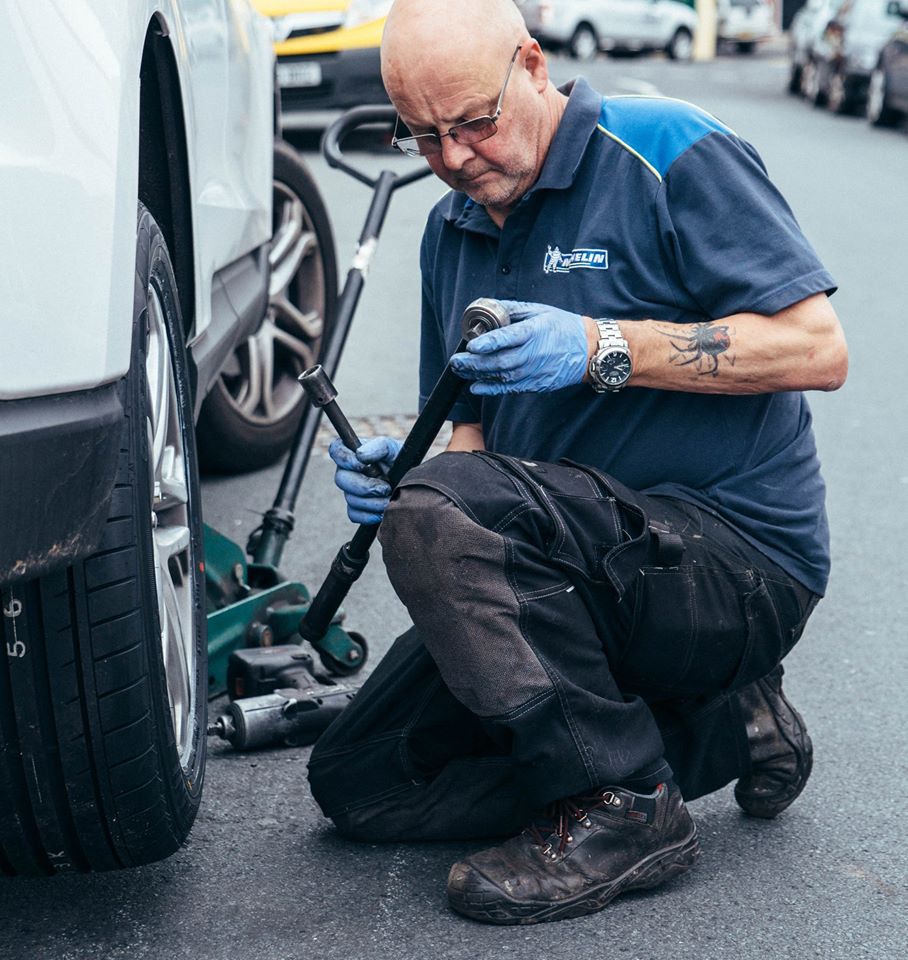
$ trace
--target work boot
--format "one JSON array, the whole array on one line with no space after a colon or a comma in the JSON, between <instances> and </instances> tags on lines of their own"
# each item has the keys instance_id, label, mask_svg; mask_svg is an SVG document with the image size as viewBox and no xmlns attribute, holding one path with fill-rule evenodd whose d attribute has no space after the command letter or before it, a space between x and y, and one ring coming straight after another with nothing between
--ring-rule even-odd
<instances>
[{"instance_id":1,"label":"work boot","mask_svg":"<svg viewBox=\"0 0 908 960\"><path fill-rule=\"evenodd\" d=\"M813 758L812 744L803 719L782 691L783 670L780 664L772 673L737 692L746 724L752 767L751 772L739 780L735 788L735 798L744 812L754 817L773 818L789 806L802 791L811 773Z\"/></svg>"},{"instance_id":2,"label":"work boot","mask_svg":"<svg viewBox=\"0 0 908 960\"><path fill-rule=\"evenodd\" d=\"M476 920L497 924L525 924L571 918L599 911L620 893L654 887L687 870L700 854L697 832L676 785L662 783L653 795L643 796L618 787L604 788L593 795L560 800L547 811L547 815L504 844L478 852L453 866L448 877L448 898L453 909Z\"/></svg>"}]
</instances>

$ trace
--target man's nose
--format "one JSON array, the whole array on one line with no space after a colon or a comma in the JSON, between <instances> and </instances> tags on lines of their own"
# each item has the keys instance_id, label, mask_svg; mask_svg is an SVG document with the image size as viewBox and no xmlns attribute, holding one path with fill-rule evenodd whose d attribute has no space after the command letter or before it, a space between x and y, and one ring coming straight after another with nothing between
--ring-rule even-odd
<instances>
[{"instance_id":1,"label":"man's nose","mask_svg":"<svg viewBox=\"0 0 908 960\"><path fill-rule=\"evenodd\" d=\"M441 138L442 152L442 159L445 166L448 170L459 171L463 167L466 162L474 157L475 153L471 146L460 142L451 136L446 136Z\"/></svg>"}]
</instances>

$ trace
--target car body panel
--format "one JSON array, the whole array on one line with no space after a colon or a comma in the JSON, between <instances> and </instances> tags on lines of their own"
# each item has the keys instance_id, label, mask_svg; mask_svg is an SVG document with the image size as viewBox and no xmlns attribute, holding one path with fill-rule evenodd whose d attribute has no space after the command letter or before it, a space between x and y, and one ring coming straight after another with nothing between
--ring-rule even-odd
<instances>
[{"instance_id":1,"label":"car body panel","mask_svg":"<svg viewBox=\"0 0 908 960\"><path fill-rule=\"evenodd\" d=\"M891 108L902 114L908 114L908 2L902 2L903 17L901 25L882 48L880 55L880 64L885 73L886 79L887 100Z\"/></svg>"},{"instance_id":2,"label":"car body panel","mask_svg":"<svg viewBox=\"0 0 908 960\"><path fill-rule=\"evenodd\" d=\"M775 8L769 0L717 0L717 34L719 40L740 43L750 43L762 41L772 38L777 34L775 19Z\"/></svg>"},{"instance_id":3,"label":"car body panel","mask_svg":"<svg viewBox=\"0 0 908 960\"><path fill-rule=\"evenodd\" d=\"M257 10L270 19L278 62L277 75L281 93L282 123L286 129L307 125L310 111L343 109L358 105L389 102L380 75L380 44L391 0L254 0Z\"/></svg>"},{"instance_id":4,"label":"car body panel","mask_svg":"<svg viewBox=\"0 0 908 960\"><path fill-rule=\"evenodd\" d=\"M523 15L530 33L546 46L562 47L568 45L579 25L590 24L598 36L600 48L604 50L615 49L637 50L662 48L667 45L679 27L686 27L692 34L697 24L697 15L690 5L679 0L579 0L569 3L559 3L552 0L518 0L517 4Z\"/></svg>"},{"instance_id":5,"label":"car body panel","mask_svg":"<svg viewBox=\"0 0 908 960\"><path fill-rule=\"evenodd\" d=\"M5 5L0 15L0 76L6 105L0 115L0 207L4 212L4 229L0 234L0 256L9 268L0 277L4 348L0 353L0 400L48 395L92 388L124 376L129 364L132 311L139 148L139 78L146 33L153 20L168 37L176 61L187 132L186 142L195 262L193 337L202 337L211 320L211 278L220 269L268 241L271 231L272 56L267 25L242 0L60 0L54 3Z\"/></svg>"}]
</instances>

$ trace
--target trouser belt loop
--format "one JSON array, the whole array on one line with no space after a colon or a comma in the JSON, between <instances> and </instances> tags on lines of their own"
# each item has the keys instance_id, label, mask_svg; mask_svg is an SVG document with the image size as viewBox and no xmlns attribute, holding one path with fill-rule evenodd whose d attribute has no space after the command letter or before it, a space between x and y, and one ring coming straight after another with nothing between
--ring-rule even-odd
<instances>
[{"instance_id":1,"label":"trouser belt loop","mask_svg":"<svg viewBox=\"0 0 908 960\"><path fill-rule=\"evenodd\" d=\"M666 526L656 521L650 521L648 525L654 550L654 561L657 566L664 567L677 567L680 563L685 549L682 538L676 533L671 532Z\"/></svg>"}]
</instances>

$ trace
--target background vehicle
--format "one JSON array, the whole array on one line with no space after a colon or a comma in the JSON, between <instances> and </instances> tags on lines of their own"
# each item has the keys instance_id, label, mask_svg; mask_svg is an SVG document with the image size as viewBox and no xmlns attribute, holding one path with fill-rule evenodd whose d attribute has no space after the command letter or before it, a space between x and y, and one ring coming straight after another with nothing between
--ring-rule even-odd
<instances>
[{"instance_id":1,"label":"background vehicle","mask_svg":"<svg viewBox=\"0 0 908 960\"><path fill-rule=\"evenodd\" d=\"M869 121L876 126L892 126L908 114L908 5L892 0L887 7L890 13L900 17L901 25L882 48L878 61L871 73L868 85L866 111Z\"/></svg>"},{"instance_id":2,"label":"background vehicle","mask_svg":"<svg viewBox=\"0 0 908 960\"><path fill-rule=\"evenodd\" d=\"M854 112L864 106L871 73L878 63L882 47L901 23L901 19L889 10L888 0L846 0L838 8L815 45L809 67L802 74L804 94L817 106L828 105L831 110L838 113Z\"/></svg>"},{"instance_id":3,"label":"background vehicle","mask_svg":"<svg viewBox=\"0 0 908 960\"><path fill-rule=\"evenodd\" d=\"M381 80L379 49L385 22L392 0L252 0L258 11L271 19L278 64L277 71L284 125L289 129L304 124L306 111L342 109L363 104L383 104L389 102Z\"/></svg>"},{"instance_id":4,"label":"background vehicle","mask_svg":"<svg viewBox=\"0 0 908 960\"><path fill-rule=\"evenodd\" d=\"M516 0L525 19L530 33L546 47L567 49L575 59L589 60L600 51L633 51L664 50L672 59L687 60L691 59L697 16L691 6L678 0L577 0L573 2L559 2L553 0Z\"/></svg>"},{"instance_id":5,"label":"background vehicle","mask_svg":"<svg viewBox=\"0 0 908 960\"><path fill-rule=\"evenodd\" d=\"M748 53L753 51L757 43L771 38L777 34L775 23L775 9L771 0L717 0L717 38L720 43L733 44L739 52Z\"/></svg>"},{"instance_id":6,"label":"background vehicle","mask_svg":"<svg viewBox=\"0 0 908 960\"><path fill-rule=\"evenodd\" d=\"M244 3L214 4L204 0L136 0L115 4L91 0L77 5L7 5L0 14L0 76L5 92L0 127L0 180L3 350L0 354L0 488L4 494L0 551L0 759L0 875L111 869L150 862L175 851L187 835L199 804L205 771L207 681L202 536L193 419L225 363L260 333L269 302L296 296L297 268L328 236L287 226L321 221L324 211L297 216L272 200L272 192L301 186L305 176L284 146L275 148L274 65L269 25ZM311 352L318 348L313 317L293 334Z\"/></svg>"},{"instance_id":7,"label":"background vehicle","mask_svg":"<svg viewBox=\"0 0 908 960\"><path fill-rule=\"evenodd\" d=\"M792 20L789 32L789 46L790 70L788 87L789 93L802 94L802 77L805 65L810 61L816 41L822 35L838 4L838 0L810 0L796 12Z\"/></svg>"}]
</instances>

